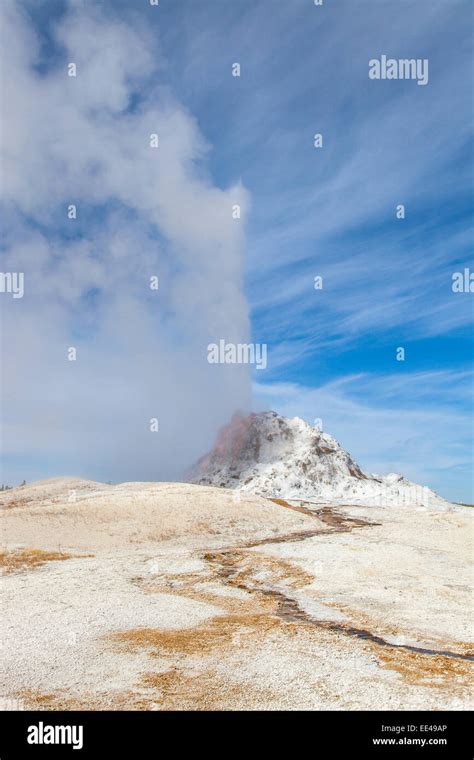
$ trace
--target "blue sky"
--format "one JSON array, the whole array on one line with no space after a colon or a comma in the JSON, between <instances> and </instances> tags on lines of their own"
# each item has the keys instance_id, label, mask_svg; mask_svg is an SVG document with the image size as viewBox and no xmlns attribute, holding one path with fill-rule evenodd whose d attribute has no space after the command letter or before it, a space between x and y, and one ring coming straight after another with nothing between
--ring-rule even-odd
<instances>
[{"instance_id":1,"label":"blue sky","mask_svg":"<svg viewBox=\"0 0 474 760\"><path fill-rule=\"evenodd\" d=\"M245 240L236 241L235 265L223 265L214 285L218 289L219 277L240 284L234 307L241 327L235 333L269 345L268 370L253 375L253 407L318 419L368 471L398 471L454 500L473 501L470 471L472 456L472 293L452 293L452 273L472 265L472 143L471 2L448 0L410 2L334 0L316 8L310 0L161 0L158 8L143 1L26 3L20 24L34 35L38 47L29 64L31 91L55 81L70 52L93 34L94 24L122 29L108 44L111 51L118 39L138 63L125 65L116 101L107 105L119 130L154 107L177 113L176 132L187 121L180 148L186 173L192 163L191 184L204 194L243 201ZM158 241L166 253L160 261L170 279L182 272L187 301L195 297L198 312L203 291L188 285L211 272L221 245L195 268L193 255L178 263L173 256L181 245L192 247L202 231L198 221L185 242L159 218L150 218L145 196L138 205L127 195L124 177L108 192L87 194L73 171L83 219L72 232L61 216L60 188L55 211L17 194L6 208L17 219L9 237L13 244L24 235L40 234L47 247L80 246L85 237L93 247L103 234L101 219L120 219L121 229L129 229L131 248L141 239L143 250ZM429 85L419 87L415 81L375 81L368 78L368 60L381 56L429 59ZM86 283L77 297L69 337L79 335L86 346L92 342L105 297L100 280ZM7 474L53 475L58 437L45 464L34 446L27 456L17 447L8 456ZM84 461L82 474L119 480L125 452L92 473L79 445L75 456L62 446L63 469ZM207 445L232 406L222 401L196 446ZM163 304L161 327L184 341L184 325L175 325L173 303ZM102 108L100 97L114 71L106 69L96 100L77 103L83 118ZM152 452L141 469L125 475L154 479ZM224 396L236 394L236 406L247 406L246 395L229 383ZM73 34L81 14L88 19L83 36ZM395 219L396 204L406 205L406 219ZM314 133L323 134L323 149L313 148ZM241 78L230 76L233 62L241 63ZM316 275L323 276L323 289L316 291L312 284ZM396 348L405 347L405 362L396 361ZM215 297L215 308L225 310L224 298ZM76 318L81 306L93 316ZM126 350L117 345L112 363ZM128 50L127 33L136 35Z\"/></svg>"}]
</instances>

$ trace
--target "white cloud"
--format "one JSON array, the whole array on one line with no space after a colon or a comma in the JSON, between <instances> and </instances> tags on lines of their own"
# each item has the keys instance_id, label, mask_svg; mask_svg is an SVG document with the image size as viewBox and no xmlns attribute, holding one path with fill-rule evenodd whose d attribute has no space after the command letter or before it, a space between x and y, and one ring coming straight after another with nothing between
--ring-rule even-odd
<instances>
[{"instance_id":1,"label":"white cloud","mask_svg":"<svg viewBox=\"0 0 474 760\"><path fill-rule=\"evenodd\" d=\"M152 39L109 17L103 19L94 8L71 10L56 28L56 40L64 46L64 55L54 68L41 74L33 66L39 59L39 40L19 7L3 4L3 97L9 108L2 140L2 211L8 218L3 271L25 271L25 295L22 300L2 299L3 319L5 417L4 448L8 463L3 480L67 473L115 479L174 477L211 442L216 429L236 408L250 405L249 368L208 366L206 347L211 340L222 337L238 342L248 340L249 321L246 301L241 288L244 235L241 223L232 219L232 204L241 204L244 218L249 198L240 183L224 191L213 185L205 172L207 146L194 119L160 84L160 63L152 52ZM149 290L149 277L156 274L161 279L159 292ZM149 433L148 422L153 416L160 420L160 433ZM77 204L78 220L66 219L68 204ZM77 346L77 362L67 362L67 346ZM160 148L150 148L149 134L159 133ZM77 78L67 76L66 63L77 64ZM138 92L140 103L131 100Z\"/></svg>"}]
</instances>

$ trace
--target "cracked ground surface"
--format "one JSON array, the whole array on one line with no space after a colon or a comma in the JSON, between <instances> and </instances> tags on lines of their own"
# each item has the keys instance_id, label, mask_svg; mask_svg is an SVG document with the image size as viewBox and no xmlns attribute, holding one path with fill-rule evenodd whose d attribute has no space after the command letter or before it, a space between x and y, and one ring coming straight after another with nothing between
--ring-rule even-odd
<instances>
[{"instance_id":1,"label":"cracked ground surface","mask_svg":"<svg viewBox=\"0 0 474 760\"><path fill-rule=\"evenodd\" d=\"M241 495L227 490L183 484L130 483L113 486L72 479L56 479L9 491L0 496L2 511L2 678L0 695L4 707L53 710L58 709L221 710L250 709L472 709L469 676L472 671L472 513L468 507L436 512L414 507L330 507Z\"/></svg>"}]
</instances>

